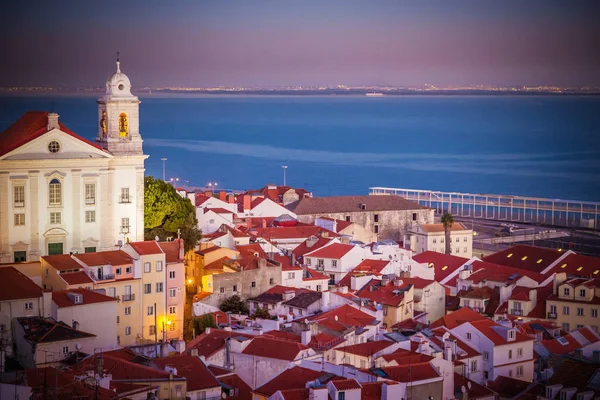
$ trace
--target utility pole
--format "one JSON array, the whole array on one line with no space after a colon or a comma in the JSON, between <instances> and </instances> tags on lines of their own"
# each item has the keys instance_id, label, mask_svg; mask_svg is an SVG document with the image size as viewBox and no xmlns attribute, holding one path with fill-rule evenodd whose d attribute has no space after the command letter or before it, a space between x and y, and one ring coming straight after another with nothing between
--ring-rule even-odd
<instances>
[{"instance_id":1,"label":"utility pole","mask_svg":"<svg viewBox=\"0 0 600 400\"><path fill-rule=\"evenodd\" d=\"M163 182L166 181L166 164L167 158L161 158L162 164Z\"/></svg>"},{"instance_id":2,"label":"utility pole","mask_svg":"<svg viewBox=\"0 0 600 400\"><path fill-rule=\"evenodd\" d=\"M281 166L283 170L284 173L283 186L286 186L286 173L288 166L284 165L285 166Z\"/></svg>"},{"instance_id":3,"label":"utility pole","mask_svg":"<svg viewBox=\"0 0 600 400\"><path fill-rule=\"evenodd\" d=\"M159 357L158 354L159 353L157 348L158 344L157 339L157 327L158 329L157 322L157 310L156 303L154 303L154 311L155 329L155 354L157 358Z\"/></svg>"}]
</instances>

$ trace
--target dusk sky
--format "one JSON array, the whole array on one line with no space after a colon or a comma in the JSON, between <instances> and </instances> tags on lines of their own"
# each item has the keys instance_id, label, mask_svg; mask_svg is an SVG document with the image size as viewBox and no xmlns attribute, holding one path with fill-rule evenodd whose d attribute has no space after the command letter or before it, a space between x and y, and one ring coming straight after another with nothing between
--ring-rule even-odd
<instances>
[{"instance_id":1,"label":"dusk sky","mask_svg":"<svg viewBox=\"0 0 600 400\"><path fill-rule=\"evenodd\" d=\"M123 71L129 74L135 86L177 86L190 87L250 85L263 86L303 85L454 85L477 84L512 85L600 85L600 1L436 1L312 0L290 1L271 0L215 1L24 1L5 3L0 17L1 53L0 86L100 86L113 71L116 51L120 50Z\"/></svg>"}]
</instances>

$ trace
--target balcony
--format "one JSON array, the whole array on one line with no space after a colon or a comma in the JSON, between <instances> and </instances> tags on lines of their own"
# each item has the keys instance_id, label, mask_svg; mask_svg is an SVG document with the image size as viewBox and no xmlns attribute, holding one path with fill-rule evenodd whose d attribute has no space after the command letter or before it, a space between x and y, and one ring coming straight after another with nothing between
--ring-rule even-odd
<instances>
[{"instance_id":1,"label":"balcony","mask_svg":"<svg viewBox=\"0 0 600 400\"><path fill-rule=\"evenodd\" d=\"M131 203L131 197L127 196L123 196L119 197L119 203L122 204L127 204Z\"/></svg>"},{"instance_id":2,"label":"balcony","mask_svg":"<svg viewBox=\"0 0 600 400\"><path fill-rule=\"evenodd\" d=\"M553 313L554 312L549 312L548 315L548 317L546 318L551 319L555 319L557 318L557 314L555 312Z\"/></svg>"},{"instance_id":3,"label":"balcony","mask_svg":"<svg viewBox=\"0 0 600 400\"><path fill-rule=\"evenodd\" d=\"M512 309L511 312L512 315L518 316L522 316L523 314L523 313L522 309Z\"/></svg>"},{"instance_id":4,"label":"balcony","mask_svg":"<svg viewBox=\"0 0 600 400\"><path fill-rule=\"evenodd\" d=\"M113 274L103 274L100 276L97 275L93 273L89 274L91 275L92 279L96 281L113 280L115 279L115 275Z\"/></svg>"},{"instance_id":5,"label":"balcony","mask_svg":"<svg viewBox=\"0 0 600 400\"><path fill-rule=\"evenodd\" d=\"M130 301L134 301L135 299L135 294L124 294L120 299L124 302Z\"/></svg>"}]
</instances>

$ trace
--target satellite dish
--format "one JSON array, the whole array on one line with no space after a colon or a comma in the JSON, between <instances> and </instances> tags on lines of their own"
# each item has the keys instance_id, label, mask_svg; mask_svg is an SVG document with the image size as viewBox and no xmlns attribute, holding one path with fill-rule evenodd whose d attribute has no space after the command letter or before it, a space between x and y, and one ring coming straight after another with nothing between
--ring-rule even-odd
<instances>
[{"instance_id":1,"label":"satellite dish","mask_svg":"<svg viewBox=\"0 0 600 400\"><path fill-rule=\"evenodd\" d=\"M123 241L122 240L118 240L117 245L120 247L124 246L123 245Z\"/></svg>"},{"instance_id":2,"label":"satellite dish","mask_svg":"<svg viewBox=\"0 0 600 400\"><path fill-rule=\"evenodd\" d=\"M467 382L467 386L469 390L470 390L472 386L471 383L472 382Z\"/></svg>"},{"instance_id":3,"label":"satellite dish","mask_svg":"<svg viewBox=\"0 0 600 400\"><path fill-rule=\"evenodd\" d=\"M81 350L82 347L81 344L77 343L75 347L77 350Z\"/></svg>"},{"instance_id":4,"label":"satellite dish","mask_svg":"<svg viewBox=\"0 0 600 400\"><path fill-rule=\"evenodd\" d=\"M309 324L309 320L307 318L306 320L305 318L304 323L308 325Z\"/></svg>"},{"instance_id":5,"label":"satellite dish","mask_svg":"<svg viewBox=\"0 0 600 400\"><path fill-rule=\"evenodd\" d=\"M463 386L465 385L461 386L461 391L463 394L466 393L467 390L465 386Z\"/></svg>"}]
</instances>

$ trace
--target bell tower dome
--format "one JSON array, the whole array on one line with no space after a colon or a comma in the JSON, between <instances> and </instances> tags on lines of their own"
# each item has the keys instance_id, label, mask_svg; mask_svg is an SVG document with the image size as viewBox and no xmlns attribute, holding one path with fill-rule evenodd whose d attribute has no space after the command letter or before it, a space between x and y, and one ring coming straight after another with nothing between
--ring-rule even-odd
<instances>
[{"instance_id":1,"label":"bell tower dome","mask_svg":"<svg viewBox=\"0 0 600 400\"><path fill-rule=\"evenodd\" d=\"M128 77L121 70L119 56L117 52L116 71L106 80L106 93L97 100L98 106L98 129L97 142L105 149L115 155L142 155L142 139L139 132L139 108L140 100L131 93L131 83Z\"/></svg>"}]
</instances>

